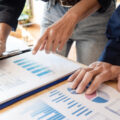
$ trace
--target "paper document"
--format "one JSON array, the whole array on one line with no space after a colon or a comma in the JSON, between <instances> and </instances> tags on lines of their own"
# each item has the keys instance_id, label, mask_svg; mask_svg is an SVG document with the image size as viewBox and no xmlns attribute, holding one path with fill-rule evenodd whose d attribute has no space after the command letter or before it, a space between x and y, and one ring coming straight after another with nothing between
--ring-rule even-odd
<instances>
[{"instance_id":1,"label":"paper document","mask_svg":"<svg viewBox=\"0 0 120 120\"><path fill-rule=\"evenodd\" d=\"M80 65L69 60L63 57L59 56L55 54L50 54L48 55L43 52L40 52L36 55L32 55L31 51L14 57L3 60L0 61L0 105L10 100L26 93L34 90L41 87L60 79L68 75L69 75L80 67Z\"/></svg>"},{"instance_id":2,"label":"paper document","mask_svg":"<svg viewBox=\"0 0 120 120\"><path fill-rule=\"evenodd\" d=\"M22 104L12 109L5 112L1 115L0 116L0 120L120 120L120 94L114 89L106 85L102 85L99 89L98 91L91 95L80 94L76 94L75 90L72 90L71 87L71 83L68 83L64 85L52 90L52 91L46 93L37 97Z\"/></svg>"},{"instance_id":3,"label":"paper document","mask_svg":"<svg viewBox=\"0 0 120 120\"><path fill-rule=\"evenodd\" d=\"M20 51L27 49L28 49L28 47L26 43L25 41L24 43L24 41L14 37L10 36L9 36L7 40L6 47L6 52L8 52L16 50L22 50Z\"/></svg>"}]
</instances>

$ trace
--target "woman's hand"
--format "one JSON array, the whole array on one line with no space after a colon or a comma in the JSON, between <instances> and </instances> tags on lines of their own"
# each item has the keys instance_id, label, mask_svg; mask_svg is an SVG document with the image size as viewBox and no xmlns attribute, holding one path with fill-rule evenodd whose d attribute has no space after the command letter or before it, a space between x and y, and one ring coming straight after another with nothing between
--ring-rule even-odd
<instances>
[{"instance_id":1,"label":"woman's hand","mask_svg":"<svg viewBox=\"0 0 120 120\"><path fill-rule=\"evenodd\" d=\"M101 84L106 81L111 80L118 80L118 88L120 91L120 66L116 66L105 62L95 62L90 65L90 66L86 68L82 68L75 72L68 80L69 82L73 82L72 87L74 90L75 88L77 93L81 93L86 90L86 94L91 94L97 90L97 89L100 85ZM90 83L91 81L91 83L87 90L86 89L89 83Z\"/></svg>"}]
</instances>

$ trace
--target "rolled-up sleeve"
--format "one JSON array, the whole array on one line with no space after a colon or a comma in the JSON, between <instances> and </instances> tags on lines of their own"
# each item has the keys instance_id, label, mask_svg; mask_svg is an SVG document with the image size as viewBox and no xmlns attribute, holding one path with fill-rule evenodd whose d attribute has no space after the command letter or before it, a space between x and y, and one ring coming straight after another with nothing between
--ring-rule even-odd
<instances>
[{"instance_id":1,"label":"rolled-up sleeve","mask_svg":"<svg viewBox=\"0 0 120 120\"><path fill-rule=\"evenodd\" d=\"M15 30L17 26L18 21L18 17L19 17L21 13L25 3L25 0L0 0L0 23L6 23L11 26L13 30Z\"/></svg>"},{"instance_id":2,"label":"rolled-up sleeve","mask_svg":"<svg viewBox=\"0 0 120 120\"><path fill-rule=\"evenodd\" d=\"M97 11L101 13L102 13L106 11L109 7L111 4L111 2L114 0L98 0L99 4L100 2L101 8Z\"/></svg>"}]
</instances>

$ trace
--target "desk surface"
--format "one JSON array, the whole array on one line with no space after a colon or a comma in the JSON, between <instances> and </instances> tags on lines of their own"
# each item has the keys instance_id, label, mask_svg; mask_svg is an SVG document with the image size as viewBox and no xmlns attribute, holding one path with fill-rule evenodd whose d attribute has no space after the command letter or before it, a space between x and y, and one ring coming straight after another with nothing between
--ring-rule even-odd
<instances>
[{"instance_id":1,"label":"desk surface","mask_svg":"<svg viewBox=\"0 0 120 120\"><path fill-rule=\"evenodd\" d=\"M37 97L38 96L43 94L53 89L55 89L55 88L64 84L68 82L67 81L63 81L65 82L62 82L49 88L42 91L33 95L18 102L12 105L7 107L7 108L2 109L4 110L0 110L0 114L8 110L20 105L21 104L27 101ZM114 88L117 89L117 85L116 81L110 81L105 83L108 85L109 85ZM81 64L81 67L85 67L85 66Z\"/></svg>"}]
</instances>

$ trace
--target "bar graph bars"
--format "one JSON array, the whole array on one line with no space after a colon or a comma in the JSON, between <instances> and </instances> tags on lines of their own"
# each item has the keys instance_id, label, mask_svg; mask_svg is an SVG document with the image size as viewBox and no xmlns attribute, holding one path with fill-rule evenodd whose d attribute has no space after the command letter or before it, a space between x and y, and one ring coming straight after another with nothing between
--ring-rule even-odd
<instances>
[{"instance_id":1,"label":"bar graph bars","mask_svg":"<svg viewBox=\"0 0 120 120\"><path fill-rule=\"evenodd\" d=\"M53 73L53 72L49 67L42 65L41 65L38 63L32 60L24 58L23 58L21 59L20 59L13 61L13 63L19 66L27 71L28 71L35 75L39 77L47 75L51 73Z\"/></svg>"},{"instance_id":2,"label":"bar graph bars","mask_svg":"<svg viewBox=\"0 0 120 120\"><path fill-rule=\"evenodd\" d=\"M26 110L22 113L23 115L26 114L24 115L29 114L32 119L37 120L65 120L66 117L50 106L42 101L39 101L39 105L35 106L37 105L34 106L33 104L33 107L36 108L31 111L31 109L28 109Z\"/></svg>"},{"instance_id":3,"label":"bar graph bars","mask_svg":"<svg viewBox=\"0 0 120 120\"><path fill-rule=\"evenodd\" d=\"M79 118L81 116L85 116L86 117L90 115L93 111L88 108L86 108L88 107L84 105L80 103L79 103L75 100L69 97L69 96L62 92L56 89L52 91L49 93L49 96L52 102L56 104L56 105L61 103L62 106L66 106L65 110L66 109L74 112L71 112L71 116L72 115ZM70 88L67 88L67 90L73 94L75 94L74 90L73 93Z\"/></svg>"}]
</instances>

